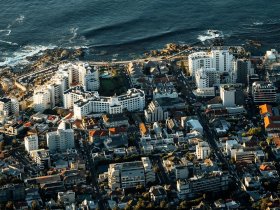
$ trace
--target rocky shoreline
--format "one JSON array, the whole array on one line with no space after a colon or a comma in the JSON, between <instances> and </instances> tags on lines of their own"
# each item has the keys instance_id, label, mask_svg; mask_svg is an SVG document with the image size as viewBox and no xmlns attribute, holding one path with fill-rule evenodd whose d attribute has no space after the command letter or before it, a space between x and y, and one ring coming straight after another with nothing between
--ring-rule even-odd
<instances>
[{"instance_id":1,"label":"rocky shoreline","mask_svg":"<svg viewBox=\"0 0 280 210\"><path fill-rule=\"evenodd\" d=\"M8 69L13 72L15 73L19 73L23 72L25 73L54 65L64 61L70 61L79 60L83 58L85 54L85 50L83 48L71 49L59 48L55 48L53 49L49 49L42 51L35 55L29 57L25 57L28 62L27 64L19 64L15 66L11 67L9 66L1 68L4 69Z\"/></svg>"}]
</instances>

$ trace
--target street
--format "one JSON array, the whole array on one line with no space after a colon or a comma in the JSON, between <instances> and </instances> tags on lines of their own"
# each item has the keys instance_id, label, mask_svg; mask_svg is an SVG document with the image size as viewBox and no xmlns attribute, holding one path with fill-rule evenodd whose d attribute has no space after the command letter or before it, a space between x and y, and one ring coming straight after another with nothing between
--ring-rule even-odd
<instances>
[{"instance_id":1,"label":"street","mask_svg":"<svg viewBox=\"0 0 280 210\"><path fill-rule=\"evenodd\" d=\"M104 210L108 208L105 208L106 205L103 200L102 194L100 192L97 180L97 175L95 167L95 164L92 158L91 153L90 146L86 140L85 143L85 151L87 159L88 164L87 167L89 168L91 175L91 182L93 189L95 189L97 195L98 205L100 210Z\"/></svg>"},{"instance_id":2,"label":"street","mask_svg":"<svg viewBox=\"0 0 280 210\"><path fill-rule=\"evenodd\" d=\"M205 116L202 116L202 115L199 109L194 109L195 114L198 118L200 122L204 129L205 137L205 138L209 144L209 145L214 153L221 163L223 163L227 168L229 172L232 176L234 179L239 190L242 190L243 183L241 181L234 168L228 161L218 146L216 136L210 128ZM190 86L189 81L185 78L181 70L176 70L174 73L175 78L176 78L178 83L182 89L181 91L183 96L184 96L186 101L188 105L191 105L197 101L192 91L192 87Z\"/></svg>"}]
</instances>

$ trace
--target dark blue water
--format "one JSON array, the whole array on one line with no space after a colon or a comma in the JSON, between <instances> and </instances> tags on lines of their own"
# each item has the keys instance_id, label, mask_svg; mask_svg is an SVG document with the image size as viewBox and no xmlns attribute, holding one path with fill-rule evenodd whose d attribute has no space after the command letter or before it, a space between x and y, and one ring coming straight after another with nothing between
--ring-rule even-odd
<instances>
[{"instance_id":1,"label":"dark blue water","mask_svg":"<svg viewBox=\"0 0 280 210\"><path fill-rule=\"evenodd\" d=\"M260 41L263 45L262 49L279 48L280 32L280 0L274 0L267 1L261 0L202 0L198 1L190 0L141 0L137 1L127 0L69 0L65 1L59 0L0 0L0 65L13 63L22 60L26 56L37 52L42 49L57 47L88 47L93 55L97 57L134 57L148 50L162 48L166 44L171 42L191 44L212 39L205 33L209 29L215 29L223 32L226 44L243 44L250 40Z\"/></svg>"}]
</instances>

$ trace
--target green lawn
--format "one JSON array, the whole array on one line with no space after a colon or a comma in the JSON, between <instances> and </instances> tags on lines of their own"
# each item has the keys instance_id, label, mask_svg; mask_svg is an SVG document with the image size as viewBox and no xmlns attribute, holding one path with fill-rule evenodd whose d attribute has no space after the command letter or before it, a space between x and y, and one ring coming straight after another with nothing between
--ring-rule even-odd
<instances>
[{"instance_id":1,"label":"green lawn","mask_svg":"<svg viewBox=\"0 0 280 210\"><path fill-rule=\"evenodd\" d=\"M119 95L126 92L127 90L124 84L123 78L119 76L115 77L106 79L104 78L100 78L100 85L99 94L102 96L111 96L115 94Z\"/></svg>"}]
</instances>

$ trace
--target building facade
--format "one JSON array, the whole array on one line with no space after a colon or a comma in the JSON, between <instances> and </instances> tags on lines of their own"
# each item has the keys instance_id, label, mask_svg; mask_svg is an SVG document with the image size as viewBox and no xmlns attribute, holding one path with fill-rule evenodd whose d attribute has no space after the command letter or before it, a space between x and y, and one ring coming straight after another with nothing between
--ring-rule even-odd
<instances>
[{"instance_id":1,"label":"building facade","mask_svg":"<svg viewBox=\"0 0 280 210\"><path fill-rule=\"evenodd\" d=\"M200 69L201 68L213 68L217 71L221 73L226 72L232 72L233 70L233 55L228 51L230 50L223 50L217 49L215 50L211 50L211 52L197 52L190 54L188 58L189 66L189 70L190 76L195 76L196 71Z\"/></svg>"},{"instance_id":2,"label":"building facade","mask_svg":"<svg viewBox=\"0 0 280 210\"><path fill-rule=\"evenodd\" d=\"M272 83L266 82L254 82L252 85L252 96L255 103L275 103L276 101L276 88Z\"/></svg>"},{"instance_id":3,"label":"building facade","mask_svg":"<svg viewBox=\"0 0 280 210\"><path fill-rule=\"evenodd\" d=\"M214 172L203 174L205 175L196 175L190 179L180 180L177 181L177 187L178 197L181 199L185 199L186 197L190 197L196 193L215 192L215 193L225 191L228 189L229 182L229 178L227 173L224 173L220 171L212 171Z\"/></svg>"},{"instance_id":4,"label":"building facade","mask_svg":"<svg viewBox=\"0 0 280 210\"><path fill-rule=\"evenodd\" d=\"M243 84L224 84L220 86L220 94L223 104L223 106L228 107L234 107L238 105L243 105L244 103L244 97L242 85Z\"/></svg>"},{"instance_id":5,"label":"building facade","mask_svg":"<svg viewBox=\"0 0 280 210\"><path fill-rule=\"evenodd\" d=\"M145 96L144 91L138 89L132 88L134 89L129 89L126 94L118 96L106 97L100 96L96 94L96 95L90 98L86 99L79 100L75 102L73 107L74 113L74 117L80 119L85 116L96 113L104 113L115 114L122 113L124 109L128 110L129 111L143 111L143 110L145 106Z\"/></svg>"},{"instance_id":6,"label":"building facade","mask_svg":"<svg viewBox=\"0 0 280 210\"><path fill-rule=\"evenodd\" d=\"M212 62L213 62L212 58L210 54L206 52L196 52L191 54L190 54L188 58L189 68L189 72L190 76L194 76L197 70L201 69L202 68L212 68L213 64Z\"/></svg>"},{"instance_id":7,"label":"building facade","mask_svg":"<svg viewBox=\"0 0 280 210\"><path fill-rule=\"evenodd\" d=\"M50 152L65 151L68 149L76 148L75 147L74 136L74 132L70 125L70 123L63 121L62 121L58 127L57 131L52 132L48 132L46 135L47 141L47 145L49 149Z\"/></svg>"},{"instance_id":8,"label":"building facade","mask_svg":"<svg viewBox=\"0 0 280 210\"><path fill-rule=\"evenodd\" d=\"M154 182L155 180L155 175L152 169L152 166L150 161L148 157L142 157L140 161L128 162L112 164L109 165L108 174L108 182L109 186L111 189L122 188L132 188L138 186L136 185L141 185L145 186L149 182Z\"/></svg>"},{"instance_id":9,"label":"building facade","mask_svg":"<svg viewBox=\"0 0 280 210\"><path fill-rule=\"evenodd\" d=\"M27 135L24 139L25 149L29 154L29 152L34 150L38 150L38 138L37 134L32 135L28 136Z\"/></svg>"},{"instance_id":10,"label":"building facade","mask_svg":"<svg viewBox=\"0 0 280 210\"><path fill-rule=\"evenodd\" d=\"M196 153L197 159L207 159L205 158L209 157L211 151L210 147L208 143L203 141L204 142L198 142L198 144L196 146Z\"/></svg>"},{"instance_id":11,"label":"building facade","mask_svg":"<svg viewBox=\"0 0 280 210\"><path fill-rule=\"evenodd\" d=\"M30 155L33 161L39 166L41 170L46 169L48 169L50 166L50 160L49 151L44 149L39 149L41 150L34 150L30 151Z\"/></svg>"},{"instance_id":12,"label":"building facade","mask_svg":"<svg viewBox=\"0 0 280 210\"><path fill-rule=\"evenodd\" d=\"M153 100L148 106L148 107L144 112L146 122L155 122L165 120L167 119L169 114L168 111L163 110L161 106L160 106L156 100Z\"/></svg>"},{"instance_id":13,"label":"building facade","mask_svg":"<svg viewBox=\"0 0 280 210\"><path fill-rule=\"evenodd\" d=\"M12 114L18 114L19 112L19 104L17 100L16 99L6 98L0 98L0 115L3 115L8 116Z\"/></svg>"},{"instance_id":14,"label":"building facade","mask_svg":"<svg viewBox=\"0 0 280 210\"><path fill-rule=\"evenodd\" d=\"M51 108L51 94L48 89L42 88L41 89L35 90L33 96L33 100L34 110L37 112L42 112L47 109Z\"/></svg>"},{"instance_id":15,"label":"building facade","mask_svg":"<svg viewBox=\"0 0 280 210\"><path fill-rule=\"evenodd\" d=\"M248 81L248 75L250 75L254 74L254 69L252 68L251 61L246 59L238 59L234 61L234 70L236 77L236 82L239 83L245 84L247 87Z\"/></svg>"}]
</instances>

